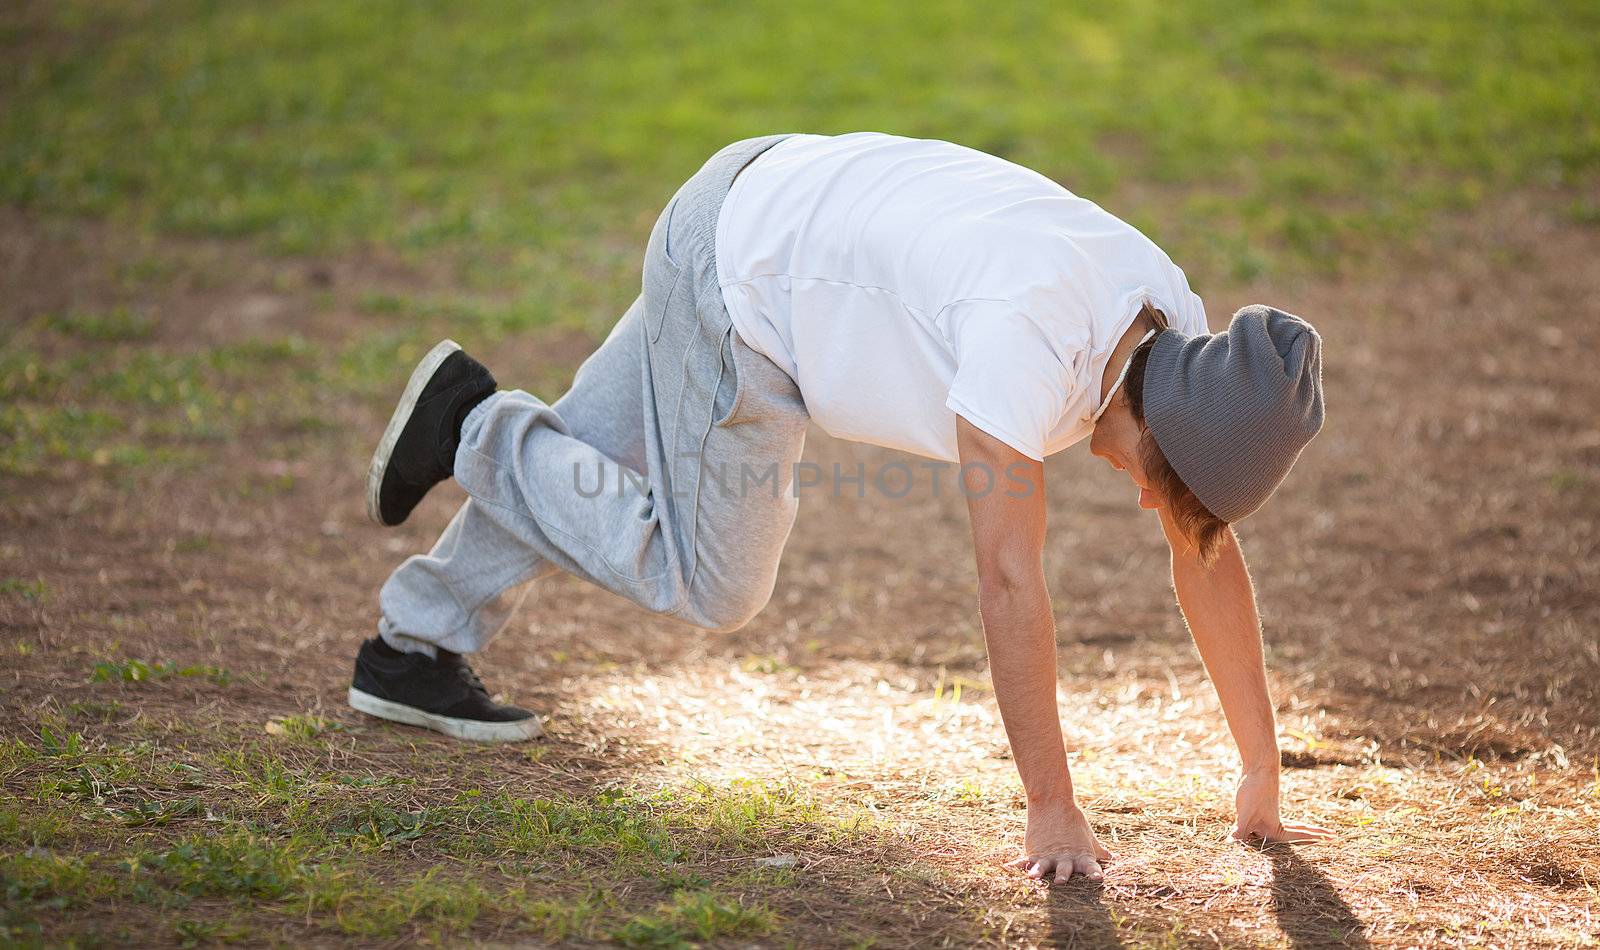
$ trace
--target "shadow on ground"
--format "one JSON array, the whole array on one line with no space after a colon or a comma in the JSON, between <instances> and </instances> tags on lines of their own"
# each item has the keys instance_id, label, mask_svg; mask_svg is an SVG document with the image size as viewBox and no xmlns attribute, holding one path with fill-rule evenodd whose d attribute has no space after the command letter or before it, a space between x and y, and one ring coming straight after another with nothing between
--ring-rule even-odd
<instances>
[{"instance_id":1,"label":"shadow on ground","mask_svg":"<svg viewBox=\"0 0 1600 950\"><path fill-rule=\"evenodd\" d=\"M1370 946L1366 927L1324 874L1289 845L1265 849L1272 862L1272 909L1281 930L1295 950L1308 950L1333 946L1363 948Z\"/></svg>"}]
</instances>

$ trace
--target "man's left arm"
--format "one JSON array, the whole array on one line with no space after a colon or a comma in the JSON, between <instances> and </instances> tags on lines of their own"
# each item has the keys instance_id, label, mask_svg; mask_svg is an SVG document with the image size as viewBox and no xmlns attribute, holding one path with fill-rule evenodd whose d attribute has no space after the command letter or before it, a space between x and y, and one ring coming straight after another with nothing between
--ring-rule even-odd
<instances>
[{"instance_id":1,"label":"man's left arm","mask_svg":"<svg viewBox=\"0 0 1600 950\"><path fill-rule=\"evenodd\" d=\"M1330 831L1310 824L1282 823L1279 811L1279 758L1274 711L1267 683L1259 618L1253 586L1237 538L1231 531L1213 564L1203 565L1164 508L1158 511L1172 554L1172 576L1180 607L1221 703L1228 726L1241 754L1243 772L1236 796L1237 822L1233 835L1237 839L1269 842L1306 842L1333 837Z\"/></svg>"}]
</instances>

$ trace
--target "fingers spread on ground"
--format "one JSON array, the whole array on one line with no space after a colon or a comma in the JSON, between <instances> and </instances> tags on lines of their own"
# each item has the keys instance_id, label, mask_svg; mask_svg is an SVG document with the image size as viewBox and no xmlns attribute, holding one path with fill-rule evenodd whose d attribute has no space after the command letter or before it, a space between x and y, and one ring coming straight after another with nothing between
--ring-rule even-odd
<instances>
[{"instance_id":1,"label":"fingers spread on ground","mask_svg":"<svg viewBox=\"0 0 1600 950\"><path fill-rule=\"evenodd\" d=\"M1328 839L1336 837L1336 833L1329 829L1313 825L1298 824L1286 826L1296 833L1315 839Z\"/></svg>"},{"instance_id":2,"label":"fingers spread on ground","mask_svg":"<svg viewBox=\"0 0 1600 950\"><path fill-rule=\"evenodd\" d=\"M1103 873L1101 867L1092 856L1085 855L1074 859L1074 870L1083 875L1092 881L1098 881L1103 879Z\"/></svg>"},{"instance_id":3,"label":"fingers spread on ground","mask_svg":"<svg viewBox=\"0 0 1600 950\"><path fill-rule=\"evenodd\" d=\"M1020 869L1025 868L1028 864L1030 859L1024 855L1005 863L1005 867L1013 869Z\"/></svg>"},{"instance_id":4,"label":"fingers spread on ground","mask_svg":"<svg viewBox=\"0 0 1600 950\"><path fill-rule=\"evenodd\" d=\"M1054 862L1047 858L1042 858L1037 860L1029 867L1028 876L1035 879L1041 878L1050 871L1054 864Z\"/></svg>"},{"instance_id":5,"label":"fingers spread on ground","mask_svg":"<svg viewBox=\"0 0 1600 950\"><path fill-rule=\"evenodd\" d=\"M1064 883L1068 882L1074 871L1074 863L1070 860L1060 860L1056 865L1054 879L1056 883Z\"/></svg>"}]
</instances>

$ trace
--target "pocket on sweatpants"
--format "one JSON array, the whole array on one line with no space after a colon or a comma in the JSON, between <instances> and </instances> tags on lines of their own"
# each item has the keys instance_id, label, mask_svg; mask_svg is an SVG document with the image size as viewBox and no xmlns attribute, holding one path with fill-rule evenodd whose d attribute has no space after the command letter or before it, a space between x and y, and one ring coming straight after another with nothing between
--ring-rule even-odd
<instances>
[{"instance_id":1,"label":"pocket on sweatpants","mask_svg":"<svg viewBox=\"0 0 1600 950\"><path fill-rule=\"evenodd\" d=\"M745 344L731 326L723 340L722 351L723 372L718 386L713 417L715 426L724 427L786 418L803 428L807 416L803 399L796 384L783 370L766 357Z\"/></svg>"}]
</instances>

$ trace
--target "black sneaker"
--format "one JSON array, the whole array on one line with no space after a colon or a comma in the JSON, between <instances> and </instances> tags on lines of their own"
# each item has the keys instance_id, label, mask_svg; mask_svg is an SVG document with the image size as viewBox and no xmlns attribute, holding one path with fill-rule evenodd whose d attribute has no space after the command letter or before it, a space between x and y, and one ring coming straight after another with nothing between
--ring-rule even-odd
<instances>
[{"instance_id":1,"label":"black sneaker","mask_svg":"<svg viewBox=\"0 0 1600 950\"><path fill-rule=\"evenodd\" d=\"M542 735L542 727L536 714L517 707L495 703L475 673L459 654L439 649L437 660L420 653L400 652L375 637L363 643L358 653L347 702L354 709L384 719L431 729L456 738L487 742L521 741Z\"/></svg>"},{"instance_id":2,"label":"black sneaker","mask_svg":"<svg viewBox=\"0 0 1600 950\"><path fill-rule=\"evenodd\" d=\"M469 411L495 391L497 384L489 370L468 355L454 341L444 340L430 350L413 372L370 463L367 484L367 510L370 518L388 527L401 524L433 486L451 476L462 423Z\"/></svg>"}]
</instances>

